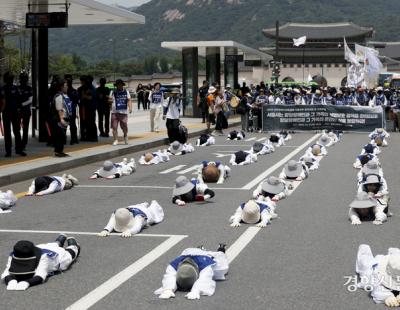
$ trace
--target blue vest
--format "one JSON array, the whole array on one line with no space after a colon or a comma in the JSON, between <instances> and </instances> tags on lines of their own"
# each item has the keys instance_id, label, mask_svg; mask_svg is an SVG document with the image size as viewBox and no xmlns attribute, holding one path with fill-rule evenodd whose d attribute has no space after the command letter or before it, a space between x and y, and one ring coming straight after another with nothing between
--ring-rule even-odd
<instances>
[{"instance_id":1,"label":"blue vest","mask_svg":"<svg viewBox=\"0 0 400 310\"><path fill-rule=\"evenodd\" d=\"M163 92L161 91L157 91L159 92L153 92L151 96L152 96L152 102L156 104L162 103L163 96Z\"/></svg>"},{"instance_id":2,"label":"blue vest","mask_svg":"<svg viewBox=\"0 0 400 310\"><path fill-rule=\"evenodd\" d=\"M344 95L344 99L345 105L352 105L353 103L353 96L349 95L345 96Z\"/></svg>"},{"instance_id":3,"label":"blue vest","mask_svg":"<svg viewBox=\"0 0 400 310\"><path fill-rule=\"evenodd\" d=\"M332 105L334 100L334 98L332 97L324 97L325 99L325 103L328 105Z\"/></svg>"},{"instance_id":4,"label":"blue vest","mask_svg":"<svg viewBox=\"0 0 400 310\"><path fill-rule=\"evenodd\" d=\"M209 161L203 161L202 163L204 168L208 166ZM216 161L215 163L217 168L218 167L219 167L221 163L222 162Z\"/></svg>"},{"instance_id":5,"label":"blue vest","mask_svg":"<svg viewBox=\"0 0 400 310\"><path fill-rule=\"evenodd\" d=\"M147 216L146 215L142 210L135 208L127 208L128 211L132 213L133 217L140 216L147 220Z\"/></svg>"},{"instance_id":6,"label":"blue vest","mask_svg":"<svg viewBox=\"0 0 400 310\"><path fill-rule=\"evenodd\" d=\"M385 100L385 96L382 94L381 95L377 95L376 97L376 101L375 104L378 106L384 105Z\"/></svg>"},{"instance_id":7,"label":"blue vest","mask_svg":"<svg viewBox=\"0 0 400 310\"><path fill-rule=\"evenodd\" d=\"M364 106L365 105L366 105L367 98L366 98L365 94L358 94L356 95L356 99L358 103L359 104Z\"/></svg>"},{"instance_id":8,"label":"blue vest","mask_svg":"<svg viewBox=\"0 0 400 310\"><path fill-rule=\"evenodd\" d=\"M257 99L258 103L266 104L268 101L268 96L264 95L259 95Z\"/></svg>"},{"instance_id":9,"label":"blue vest","mask_svg":"<svg viewBox=\"0 0 400 310\"><path fill-rule=\"evenodd\" d=\"M285 104L290 105L294 105L294 103L295 105L294 100L292 96L284 96Z\"/></svg>"},{"instance_id":10,"label":"blue vest","mask_svg":"<svg viewBox=\"0 0 400 310\"><path fill-rule=\"evenodd\" d=\"M72 115L72 108L73 110L72 100L67 96L69 95L63 94L62 93L63 99L63 101L65 108L67 112L67 117L71 117Z\"/></svg>"},{"instance_id":11,"label":"blue vest","mask_svg":"<svg viewBox=\"0 0 400 310\"><path fill-rule=\"evenodd\" d=\"M318 104L322 104L322 96L314 96L313 99L313 103L314 105Z\"/></svg>"},{"instance_id":12,"label":"blue vest","mask_svg":"<svg viewBox=\"0 0 400 310\"><path fill-rule=\"evenodd\" d=\"M49 257L52 258L54 258L58 256L58 253L55 252L48 249L42 248L41 247L41 251L42 255L45 254Z\"/></svg>"},{"instance_id":13,"label":"blue vest","mask_svg":"<svg viewBox=\"0 0 400 310\"><path fill-rule=\"evenodd\" d=\"M336 98L335 103L336 105L340 106L345 105L345 100L342 96L341 98Z\"/></svg>"},{"instance_id":14,"label":"blue vest","mask_svg":"<svg viewBox=\"0 0 400 310\"><path fill-rule=\"evenodd\" d=\"M256 201L256 202L260 209L260 215L266 208L269 212L271 209L268 205L261 202ZM242 203L240 206L242 210L244 209L245 205L245 203Z\"/></svg>"},{"instance_id":15,"label":"blue vest","mask_svg":"<svg viewBox=\"0 0 400 310\"><path fill-rule=\"evenodd\" d=\"M115 107L117 111L126 110L127 110L128 106L128 96L127 89L126 91L125 89L121 91L117 90L114 91L113 94L115 98Z\"/></svg>"},{"instance_id":16,"label":"blue vest","mask_svg":"<svg viewBox=\"0 0 400 310\"><path fill-rule=\"evenodd\" d=\"M176 271L178 268L180 263L187 258L191 258L197 265L199 269L200 272L204 269L209 266L215 265L216 263L211 257L204 255L193 255L195 256L187 255L182 255L170 262L170 264Z\"/></svg>"}]
</instances>

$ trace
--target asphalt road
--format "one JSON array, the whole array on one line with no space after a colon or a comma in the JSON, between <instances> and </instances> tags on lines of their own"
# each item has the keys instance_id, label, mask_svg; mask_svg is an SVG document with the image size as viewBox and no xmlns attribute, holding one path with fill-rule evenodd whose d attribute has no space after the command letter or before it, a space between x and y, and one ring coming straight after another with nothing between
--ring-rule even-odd
<instances>
[{"instance_id":1,"label":"asphalt road","mask_svg":"<svg viewBox=\"0 0 400 310\"><path fill-rule=\"evenodd\" d=\"M395 215L386 223L378 227L369 222L354 228L347 219L348 206L356 193L356 172L352 165L363 144L368 142L367 134L345 134L340 143L328 149L329 155L321 161L319 170L312 172L310 178L302 182L292 195L278 203L277 211L279 218L266 228L260 230L231 264L226 282L218 282L215 295L195 301L186 300L183 293L178 293L175 299L159 300L152 292L160 287L163 274L168 263L187 247L202 245L214 251L220 241L232 245L251 225L243 225L239 228L229 228L228 220L239 204L250 198L253 189L244 191L244 186L311 138L316 133L297 133L292 140L272 154L260 156L258 162L248 166L232 167L232 176L223 185L209 185L216 190L216 197L209 202L191 204L182 209L171 203L172 187L179 172L199 164L204 160L220 160L227 164L230 156L218 157L239 150L248 150L254 141L226 141L224 137L217 137L217 145L196 149L195 153L171 158L170 162L153 166L139 166L134 175L113 180L89 180L88 178L102 163L84 166L68 171L78 178L83 186L44 197L25 197L19 200L12 213L0 215L0 230L13 230L99 232L104 227L112 211L117 208L155 199L163 206L166 216L164 222L144 230L142 234L157 234L166 236L134 237L126 240L117 236L102 238L91 235L76 235L82 246L82 254L68 272L50 278L46 284L31 288L24 292L7 292L3 286L0 290L0 309L62 309L66 308L151 251L173 235L187 235L184 239L166 251L157 259L93 305L92 309L247 309L379 309L385 306L374 304L365 291L349 292L344 285L347 277L354 275L355 257L358 245L362 243L370 244L374 253L386 253L388 247L399 247L398 238L400 231L397 202L400 198L397 189L400 176L395 165L399 151L400 137L395 133L380 157L391 195L391 210ZM26 238L38 243L52 241L58 234L38 233L0 232L0 268L5 268L7 256L16 241ZM17 193L26 191L31 182L22 182L8 187ZM163 174L159 173L179 165L186 165L179 170ZM247 138L263 138L266 134L250 134ZM184 175L192 178L193 169ZM294 158L299 158L305 151L301 150ZM141 154L136 153L131 156L137 160ZM278 175L282 168L278 168L272 175Z\"/></svg>"}]
</instances>

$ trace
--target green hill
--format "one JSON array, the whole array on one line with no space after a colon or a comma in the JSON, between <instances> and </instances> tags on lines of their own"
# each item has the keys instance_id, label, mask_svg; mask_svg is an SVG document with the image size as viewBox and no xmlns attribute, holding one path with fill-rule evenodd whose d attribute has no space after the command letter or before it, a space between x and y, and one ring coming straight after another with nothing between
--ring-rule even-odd
<instances>
[{"instance_id":1,"label":"green hill","mask_svg":"<svg viewBox=\"0 0 400 310\"><path fill-rule=\"evenodd\" d=\"M328 22L351 21L362 26L371 26L375 28L376 32L374 40L396 41L400 39L398 28L400 24L400 0L375 1L365 0L249 0L154 0L139 7L136 12L146 17L146 25L117 26L73 27L66 29L56 29L50 31L50 49L51 53L79 54L87 61L94 62L105 59L112 59L112 43L109 39L116 39L116 59L121 61L128 60L138 60L151 54L172 54L160 47L161 41L192 40L234 40L256 48L271 44L261 33L262 28L273 27L277 19L282 24L286 22Z\"/></svg>"}]
</instances>

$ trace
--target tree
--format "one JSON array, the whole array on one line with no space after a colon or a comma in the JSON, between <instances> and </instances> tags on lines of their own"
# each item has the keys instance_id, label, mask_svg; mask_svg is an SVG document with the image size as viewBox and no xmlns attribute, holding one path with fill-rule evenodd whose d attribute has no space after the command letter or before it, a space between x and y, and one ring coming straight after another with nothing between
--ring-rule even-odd
<instances>
[{"instance_id":1,"label":"tree","mask_svg":"<svg viewBox=\"0 0 400 310\"><path fill-rule=\"evenodd\" d=\"M160 70L162 73L166 73L169 72L169 65L168 61L165 57L161 57L160 61L159 62Z\"/></svg>"},{"instance_id":2,"label":"tree","mask_svg":"<svg viewBox=\"0 0 400 310\"><path fill-rule=\"evenodd\" d=\"M64 74L73 74L75 73L77 68L73 62L73 58L71 55L57 54L55 55L50 55L49 58L49 75L55 75L64 76Z\"/></svg>"}]
</instances>

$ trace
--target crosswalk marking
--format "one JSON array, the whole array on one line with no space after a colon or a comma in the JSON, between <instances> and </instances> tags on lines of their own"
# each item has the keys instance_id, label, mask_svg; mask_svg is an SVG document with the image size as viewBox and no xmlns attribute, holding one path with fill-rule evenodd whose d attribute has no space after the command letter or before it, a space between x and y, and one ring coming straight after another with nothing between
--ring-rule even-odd
<instances>
[{"instance_id":1,"label":"crosswalk marking","mask_svg":"<svg viewBox=\"0 0 400 310\"><path fill-rule=\"evenodd\" d=\"M184 170L177 172L179 174L184 174L189 172L195 170L195 171L199 169L202 165L195 165L193 166L188 168Z\"/></svg>"},{"instance_id":2,"label":"crosswalk marking","mask_svg":"<svg viewBox=\"0 0 400 310\"><path fill-rule=\"evenodd\" d=\"M185 167L187 165L180 165L176 166L166 170L160 172L160 174L165 174L175 171L177 171Z\"/></svg>"},{"instance_id":3,"label":"crosswalk marking","mask_svg":"<svg viewBox=\"0 0 400 310\"><path fill-rule=\"evenodd\" d=\"M257 137L252 137L245 140L246 141L252 141L257 139Z\"/></svg>"},{"instance_id":4,"label":"crosswalk marking","mask_svg":"<svg viewBox=\"0 0 400 310\"><path fill-rule=\"evenodd\" d=\"M263 141L267 139L267 137L263 137L263 138L258 139L255 141L259 142Z\"/></svg>"}]
</instances>

